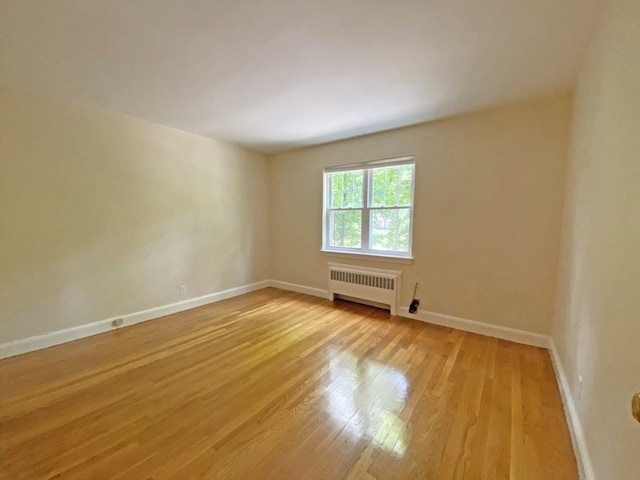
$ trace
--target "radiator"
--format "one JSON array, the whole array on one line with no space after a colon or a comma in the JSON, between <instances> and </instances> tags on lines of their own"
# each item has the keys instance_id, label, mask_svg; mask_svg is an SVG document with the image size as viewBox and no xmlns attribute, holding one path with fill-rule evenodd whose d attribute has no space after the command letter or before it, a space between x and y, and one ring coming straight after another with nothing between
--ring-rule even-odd
<instances>
[{"instance_id":1,"label":"radiator","mask_svg":"<svg viewBox=\"0 0 640 480\"><path fill-rule=\"evenodd\" d=\"M392 315L396 315L400 300L401 278L402 273L398 271L361 267L329 263L329 290L331 298L335 299L336 295L340 295L388 305Z\"/></svg>"}]
</instances>

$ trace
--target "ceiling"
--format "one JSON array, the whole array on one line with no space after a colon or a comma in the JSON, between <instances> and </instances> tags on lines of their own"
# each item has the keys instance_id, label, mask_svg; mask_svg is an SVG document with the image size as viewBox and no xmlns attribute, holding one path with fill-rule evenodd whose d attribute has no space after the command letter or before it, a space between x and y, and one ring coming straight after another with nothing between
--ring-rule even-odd
<instances>
[{"instance_id":1,"label":"ceiling","mask_svg":"<svg viewBox=\"0 0 640 480\"><path fill-rule=\"evenodd\" d=\"M0 23L0 85L74 101L237 144L264 152L274 152L413 124L535 96L567 91L573 86L591 33L601 12L601 0L453 0L449 1L355 0L133 0L91 1L1 0Z\"/></svg>"}]
</instances>

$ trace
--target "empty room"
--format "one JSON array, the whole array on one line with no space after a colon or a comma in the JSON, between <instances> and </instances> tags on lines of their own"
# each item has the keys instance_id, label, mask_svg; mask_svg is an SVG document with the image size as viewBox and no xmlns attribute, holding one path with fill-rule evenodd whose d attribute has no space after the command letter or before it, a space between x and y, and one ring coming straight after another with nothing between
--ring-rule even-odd
<instances>
[{"instance_id":1,"label":"empty room","mask_svg":"<svg viewBox=\"0 0 640 480\"><path fill-rule=\"evenodd\" d=\"M0 479L162 480L221 479L254 480L640 480L640 0L0 0Z\"/></svg>"}]
</instances>

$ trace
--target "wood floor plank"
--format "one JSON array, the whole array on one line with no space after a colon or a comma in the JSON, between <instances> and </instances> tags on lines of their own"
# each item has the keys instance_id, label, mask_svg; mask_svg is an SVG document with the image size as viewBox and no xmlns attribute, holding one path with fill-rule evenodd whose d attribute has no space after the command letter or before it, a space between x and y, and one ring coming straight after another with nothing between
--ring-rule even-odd
<instances>
[{"instance_id":1,"label":"wood floor plank","mask_svg":"<svg viewBox=\"0 0 640 480\"><path fill-rule=\"evenodd\" d=\"M300 294L269 288L134 326L0 361L0 479L44 479L141 480L180 479L399 479L462 479L569 480L578 478L571 442L548 351L396 317L376 308L345 302L332 302Z\"/></svg>"}]
</instances>

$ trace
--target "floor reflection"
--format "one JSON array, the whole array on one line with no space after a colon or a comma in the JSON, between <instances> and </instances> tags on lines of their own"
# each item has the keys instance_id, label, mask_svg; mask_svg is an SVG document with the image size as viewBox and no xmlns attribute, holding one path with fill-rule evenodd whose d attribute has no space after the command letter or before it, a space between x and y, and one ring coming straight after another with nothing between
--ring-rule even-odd
<instances>
[{"instance_id":1,"label":"floor reflection","mask_svg":"<svg viewBox=\"0 0 640 480\"><path fill-rule=\"evenodd\" d=\"M346 424L345 429L358 437L368 439L387 452L402 457L407 449L406 424L399 417L408 396L408 381L402 372L378 362L359 358L349 352L336 350L330 351L330 383L325 389L329 412L334 420L342 424Z\"/></svg>"}]
</instances>

